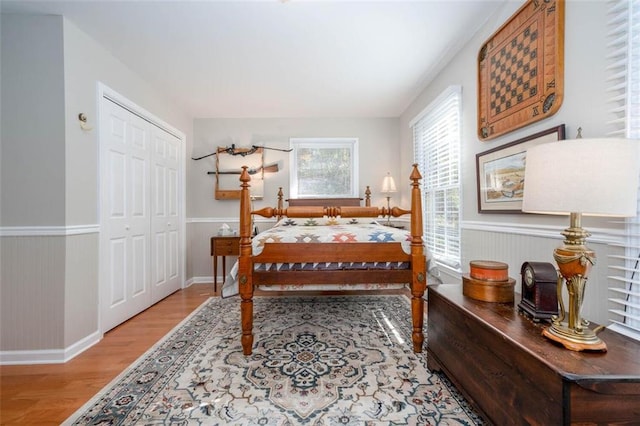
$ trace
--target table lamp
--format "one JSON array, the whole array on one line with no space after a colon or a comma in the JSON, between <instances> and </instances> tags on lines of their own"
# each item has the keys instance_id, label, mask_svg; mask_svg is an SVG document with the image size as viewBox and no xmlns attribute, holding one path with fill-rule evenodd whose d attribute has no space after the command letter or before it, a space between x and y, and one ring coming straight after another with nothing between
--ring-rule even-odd
<instances>
[{"instance_id":1,"label":"table lamp","mask_svg":"<svg viewBox=\"0 0 640 426\"><path fill-rule=\"evenodd\" d=\"M635 216L637 207L638 178L640 171L639 152L640 140L614 139L603 138L567 140L539 145L528 149L526 153L524 193L522 211L532 213L570 215L570 226L561 233L565 237L564 244L554 250L554 258L558 266L559 274L557 290L559 305L559 314L552 317L551 325L543 330L543 335L571 350L578 351L587 350L606 351L606 344L588 327L589 322L582 318L581 311L589 272L596 259L595 253L584 244L591 234L582 228L581 219L583 215L621 217ZM564 307L563 294L563 282L568 292L568 310Z\"/></svg>"},{"instance_id":2,"label":"table lamp","mask_svg":"<svg viewBox=\"0 0 640 426\"><path fill-rule=\"evenodd\" d=\"M387 204L387 225L390 225L390 219L391 215L390 204L391 193L397 192L396 186L393 178L389 171L385 177L384 176L381 193L386 194Z\"/></svg>"}]
</instances>

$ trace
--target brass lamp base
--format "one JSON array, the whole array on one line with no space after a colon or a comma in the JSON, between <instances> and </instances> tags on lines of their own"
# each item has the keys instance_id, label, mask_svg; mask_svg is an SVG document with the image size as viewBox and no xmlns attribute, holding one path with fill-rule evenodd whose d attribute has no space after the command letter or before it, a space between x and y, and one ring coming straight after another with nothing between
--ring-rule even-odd
<instances>
[{"instance_id":1,"label":"brass lamp base","mask_svg":"<svg viewBox=\"0 0 640 426\"><path fill-rule=\"evenodd\" d=\"M582 318L581 312L587 280L591 266L595 264L596 257L594 252L585 246L585 240L590 234L581 227L581 215L577 213L570 213L570 227L561 232L565 237L564 244L554 250L554 258L558 265L559 273L557 284L557 297L559 305L559 313L551 318L552 322L551 326L543 330L543 335L551 340L559 343L569 350L578 351L588 350L593 351L607 351L607 346L601 339L597 337L595 332L588 328L589 322ZM566 309L562 295L563 283L568 291L568 309Z\"/></svg>"},{"instance_id":2,"label":"brass lamp base","mask_svg":"<svg viewBox=\"0 0 640 426\"><path fill-rule=\"evenodd\" d=\"M554 324L543 330L543 335L551 340L561 344L567 349L575 351L599 351L606 352L607 348L606 343L596 336L596 334L590 329L584 328L580 334L563 325Z\"/></svg>"}]
</instances>

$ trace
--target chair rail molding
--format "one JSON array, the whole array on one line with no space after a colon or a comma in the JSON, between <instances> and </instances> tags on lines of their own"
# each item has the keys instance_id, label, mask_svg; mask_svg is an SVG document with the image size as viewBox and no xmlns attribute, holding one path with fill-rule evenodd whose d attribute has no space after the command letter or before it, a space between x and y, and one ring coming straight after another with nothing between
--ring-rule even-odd
<instances>
[{"instance_id":1,"label":"chair rail molding","mask_svg":"<svg viewBox=\"0 0 640 426\"><path fill-rule=\"evenodd\" d=\"M557 226L540 225L520 224L508 222L463 221L461 224L461 230L470 230L520 235L530 237L538 237L562 240L563 238L560 233L568 226ZM590 228L589 231L593 235L589 238L589 242L594 243L610 244L614 245L624 243L625 233L623 229Z\"/></svg>"},{"instance_id":2,"label":"chair rail molding","mask_svg":"<svg viewBox=\"0 0 640 426\"><path fill-rule=\"evenodd\" d=\"M57 226L8 226L0 227L0 237L31 236L66 236L87 234L100 233L100 226L97 224L89 224L87 225Z\"/></svg>"}]
</instances>

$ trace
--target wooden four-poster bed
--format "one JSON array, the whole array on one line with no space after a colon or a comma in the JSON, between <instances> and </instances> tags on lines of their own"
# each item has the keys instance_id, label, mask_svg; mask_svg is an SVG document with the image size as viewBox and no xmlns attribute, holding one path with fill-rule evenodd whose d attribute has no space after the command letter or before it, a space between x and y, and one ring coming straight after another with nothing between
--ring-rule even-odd
<instances>
[{"instance_id":1,"label":"wooden four-poster bed","mask_svg":"<svg viewBox=\"0 0 640 426\"><path fill-rule=\"evenodd\" d=\"M280 190L278 207L251 211L250 182L251 178L245 166L240 177L241 182L239 227L240 243L237 276L241 301L241 317L243 354L248 355L252 353L253 339L253 305L254 289L258 287L294 284L302 287L321 284L335 287L342 284L386 283L409 284L411 293L412 329L413 352L421 352L424 340L423 329L424 302L423 298L427 283L425 251L422 236L422 213L419 183L421 176L415 163L411 175L411 209L371 207L368 193L365 207L344 200L337 199L321 201L325 205L300 205L301 201L289 200L289 205L285 209ZM267 236L256 235L252 244L252 215L280 219L278 225L270 230L271 234ZM410 229L398 235L396 229L378 224L374 218L398 217L411 214ZM299 226L306 230L313 229L300 237L292 237L287 234L297 223L314 226ZM364 227L365 237L358 237L357 226ZM333 226L321 226L325 223Z\"/></svg>"}]
</instances>

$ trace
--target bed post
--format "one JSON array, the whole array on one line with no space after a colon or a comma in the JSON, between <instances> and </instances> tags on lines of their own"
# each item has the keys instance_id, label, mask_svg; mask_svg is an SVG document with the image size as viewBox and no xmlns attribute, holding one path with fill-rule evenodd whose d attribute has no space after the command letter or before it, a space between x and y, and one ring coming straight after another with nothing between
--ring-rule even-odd
<instances>
[{"instance_id":1,"label":"bed post","mask_svg":"<svg viewBox=\"0 0 640 426\"><path fill-rule=\"evenodd\" d=\"M241 341L244 355L250 355L252 352L253 340L252 328L253 318L253 294L252 271L253 273L252 258L251 233L252 233L250 187L249 183L251 179L246 166L243 166L240 178L241 183L240 198L240 206L239 229L240 235L239 250L238 271L239 289L241 300L241 320L242 334Z\"/></svg>"},{"instance_id":2,"label":"bed post","mask_svg":"<svg viewBox=\"0 0 640 426\"><path fill-rule=\"evenodd\" d=\"M282 186L281 188L280 186L277 195L277 208L279 213L277 217L278 221L282 219L281 211L282 212L284 207Z\"/></svg>"},{"instance_id":3,"label":"bed post","mask_svg":"<svg viewBox=\"0 0 640 426\"><path fill-rule=\"evenodd\" d=\"M424 301L423 297L426 289L426 261L424 251L422 235L423 234L422 207L420 185L420 181L422 177L418 169L417 164L413 164L413 169L410 176L411 182L411 233L412 239L411 246L412 268L412 277L411 290L412 298L411 302L412 310L412 320L413 330L412 334L413 350L417 353L421 352L424 340L423 328L424 322Z\"/></svg>"}]
</instances>

